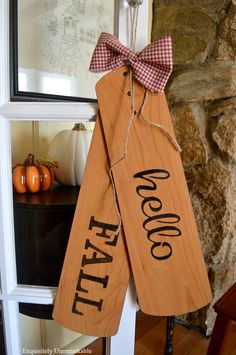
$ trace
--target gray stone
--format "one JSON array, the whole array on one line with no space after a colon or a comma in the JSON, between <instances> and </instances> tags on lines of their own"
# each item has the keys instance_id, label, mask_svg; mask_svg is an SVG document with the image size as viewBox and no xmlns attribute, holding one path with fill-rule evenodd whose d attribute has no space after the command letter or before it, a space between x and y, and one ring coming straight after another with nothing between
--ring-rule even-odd
<instances>
[{"instance_id":1,"label":"gray stone","mask_svg":"<svg viewBox=\"0 0 236 355\"><path fill-rule=\"evenodd\" d=\"M228 113L225 114L220 117L217 122L212 131L212 137L214 141L217 145L221 152L226 153L228 157L236 162L236 111L234 114Z\"/></svg>"},{"instance_id":2,"label":"gray stone","mask_svg":"<svg viewBox=\"0 0 236 355\"><path fill-rule=\"evenodd\" d=\"M236 97L232 97L234 98L231 98L214 102L211 104L210 104L208 108L209 112L209 116L213 118L216 118L220 116L225 114L232 113L232 114L236 112Z\"/></svg>"},{"instance_id":3,"label":"gray stone","mask_svg":"<svg viewBox=\"0 0 236 355\"><path fill-rule=\"evenodd\" d=\"M183 0L153 0L154 8L158 10L158 8L166 6L174 6L172 5L179 6L186 6L186 3L188 6L193 5L197 5L201 7L207 14L216 20L217 20L222 17L226 9L227 9L232 0L219 0L221 1L213 0L187 0L189 1Z\"/></svg>"},{"instance_id":4,"label":"gray stone","mask_svg":"<svg viewBox=\"0 0 236 355\"><path fill-rule=\"evenodd\" d=\"M229 10L228 15L223 22L220 29L220 35L217 50L217 59L226 60L230 59L235 61L236 57L236 4L232 4Z\"/></svg>"},{"instance_id":5,"label":"gray stone","mask_svg":"<svg viewBox=\"0 0 236 355\"><path fill-rule=\"evenodd\" d=\"M177 140L182 150L181 156L183 163L186 167L190 167L202 163L206 163L208 156L204 134L200 129L198 125L197 120L199 121L199 116L205 115L201 108L195 105L189 105L183 104L175 106L171 109L171 113L173 118L175 131Z\"/></svg>"},{"instance_id":6,"label":"gray stone","mask_svg":"<svg viewBox=\"0 0 236 355\"><path fill-rule=\"evenodd\" d=\"M172 102L189 102L221 99L232 96L236 96L236 62L226 61L228 62L216 62L212 64L206 65L200 68L192 69L179 74L174 78L167 91L168 97Z\"/></svg>"},{"instance_id":7,"label":"gray stone","mask_svg":"<svg viewBox=\"0 0 236 355\"><path fill-rule=\"evenodd\" d=\"M215 31L215 25L213 21L203 10L199 5L192 3L178 6L172 1L170 6L158 6L154 7L154 14L152 32L152 41L162 36L171 35L173 43L173 58L175 64L203 63L214 41Z\"/></svg>"},{"instance_id":8,"label":"gray stone","mask_svg":"<svg viewBox=\"0 0 236 355\"><path fill-rule=\"evenodd\" d=\"M234 162L236 161L236 97L228 99L214 102L208 106L209 115L212 119L211 130L212 139L217 145L219 149L223 154L223 157L227 157L230 160Z\"/></svg>"},{"instance_id":9,"label":"gray stone","mask_svg":"<svg viewBox=\"0 0 236 355\"><path fill-rule=\"evenodd\" d=\"M182 159L191 180L190 193L204 255L208 269L210 282L214 297L211 304L198 311L184 316L185 320L198 327L207 334L211 333L216 315L212 307L215 302L232 284L236 279L236 150L236 19L236 0L153 0L153 23L152 40L164 35L171 35L173 39L173 48L175 67L166 89L175 127L176 136L183 150Z\"/></svg>"},{"instance_id":10,"label":"gray stone","mask_svg":"<svg viewBox=\"0 0 236 355\"><path fill-rule=\"evenodd\" d=\"M194 209L196 213L195 214L204 248L204 253L207 263L211 264L214 256L216 255L221 246L223 241L222 236L222 222L226 211L227 195L230 184L231 167L227 164L223 164L219 159L211 159L208 164L197 166L193 168L194 177L193 198L192 200Z\"/></svg>"},{"instance_id":11,"label":"gray stone","mask_svg":"<svg viewBox=\"0 0 236 355\"><path fill-rule=\"evenodd\" d=\"M229 5L231 1L232 0L219 0L221 1L213 0L196 0L196 2L200 3L200 5L204 10L205 11L214 18L216 19L220 18L220 14L221 16L224 11Z\"/></svg>"},{"instance_id":12,"label":"gray stone","mask_svg":"<svg viewBox=\"0 0 236 355\"><path fill-rule=\"evenodd\" d=\"M211 159L207 165L197 166L193 168L194 178L194 185L192 193L192 202L200 236L204 255L208 266L210 279L214 297L210 307L208 307L206 316L207 322L206 331L209 335L214 325L215 313L212 307L214 303L232 284L235 279L236 273L235 262L236 264L236 173L234 165L222 163L219 159ZM196 320L193 319L196 315L189 315L188 320L196 325Z\"/></svg>"}]
</instances>

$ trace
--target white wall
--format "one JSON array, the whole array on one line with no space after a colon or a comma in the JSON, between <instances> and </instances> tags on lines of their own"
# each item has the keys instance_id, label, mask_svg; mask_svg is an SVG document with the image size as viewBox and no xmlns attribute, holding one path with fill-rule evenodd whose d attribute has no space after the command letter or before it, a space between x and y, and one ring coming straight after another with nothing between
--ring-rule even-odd
<instances>
[{"instance_id":1,"label":"white wall","mask_svg":"<svg viewBox=\"0 0 236 355\"><path fill-rule=\"evenodd\" d=\"M69 130L73 128L75 122L52 122L24 121L16 122L12 121L11 124L11 130L12 152L12 159L13 163L22 163L26 157L28 153L33 153L37 157L44 154L47 154L49 145L54 136L60 131L65 130ZM85 125L87 129L94 129L94 122L86 122ZM66 114L65 117L66 120Z\"/></svg>"}]
</instances>

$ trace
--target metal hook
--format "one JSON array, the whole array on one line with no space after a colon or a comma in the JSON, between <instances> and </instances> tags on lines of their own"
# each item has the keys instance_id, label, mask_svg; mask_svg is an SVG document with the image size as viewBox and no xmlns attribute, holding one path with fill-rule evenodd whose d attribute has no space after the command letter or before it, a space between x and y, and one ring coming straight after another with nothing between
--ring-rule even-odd
<instances>
[{"instance_id":1,"label":"metal hook","mask_svg":"<svg viewBox=\"0 0 236 355\"><path fill-rule=\"evenodd\" d=\"M127 0L128 4L132 7L136 7L142 4L143 2L143 0Z\"/></svg>"}]
</instances>

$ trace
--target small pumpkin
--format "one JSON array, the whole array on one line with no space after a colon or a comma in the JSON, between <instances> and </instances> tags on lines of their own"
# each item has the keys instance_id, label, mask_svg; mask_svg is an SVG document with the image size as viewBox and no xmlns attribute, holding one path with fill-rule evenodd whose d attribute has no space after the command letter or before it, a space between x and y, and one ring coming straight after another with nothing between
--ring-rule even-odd
<instances>
[{"instance_id":1,"label":"small pumpkin","mask_svg":"<svg viewBox=\"0 0 236 355\"><path fill-rule=\"evenodd\" d=\"M34 155L30 153L26 158L23 164L16 164L13 168L12 177L13 187L16 192L20 193L24 193L28 192L35 193L39 191L45 191L49 190L52 186L54 181L54 173L52 167L55 163L48 161L38 161L35 163L34 159Z\"/></svg>"},{"instance_id":2,"label":"small pumpkin","mask_svg":"<svg viewBox=\"0 0 236 355\"><path fill-rule=\"evenodd\" d=\"M65 130L58 132L51 142L49 146L48 155L54 159L59 162L59 167L54 171L55 175L55 180L59 183L63 185L76 186L81 184L84 170L93 132L92 130L86 130L85 125L81 123L77 123L72 130Z\"/></svg>"}]
</instances>

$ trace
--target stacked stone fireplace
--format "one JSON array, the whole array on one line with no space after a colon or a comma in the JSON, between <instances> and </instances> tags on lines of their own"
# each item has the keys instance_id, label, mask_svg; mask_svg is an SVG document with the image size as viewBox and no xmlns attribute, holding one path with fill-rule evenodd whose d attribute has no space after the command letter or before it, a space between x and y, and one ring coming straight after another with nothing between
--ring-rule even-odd
<instances>
[{"instance_id":1,"label":"stacked stone fireplace","mask_svg":"<svg viewBox=\"0 0 236 355\"><path fill-rule=\"evenodd\" d=\"M236 0L153 0L153 11L152 42L163 35L171 35L173 43L174 70L169 82L166 92L175 128L177 139L182 149L182 159L186 173L190 180L190 193L200 236L204 255L208 270L213 296L212 304L194 313L182 316L182 320L199 329L205 333L210 334L214 325L215 315L212 305L236 280Z\"/></svg>"}]
</instances>

